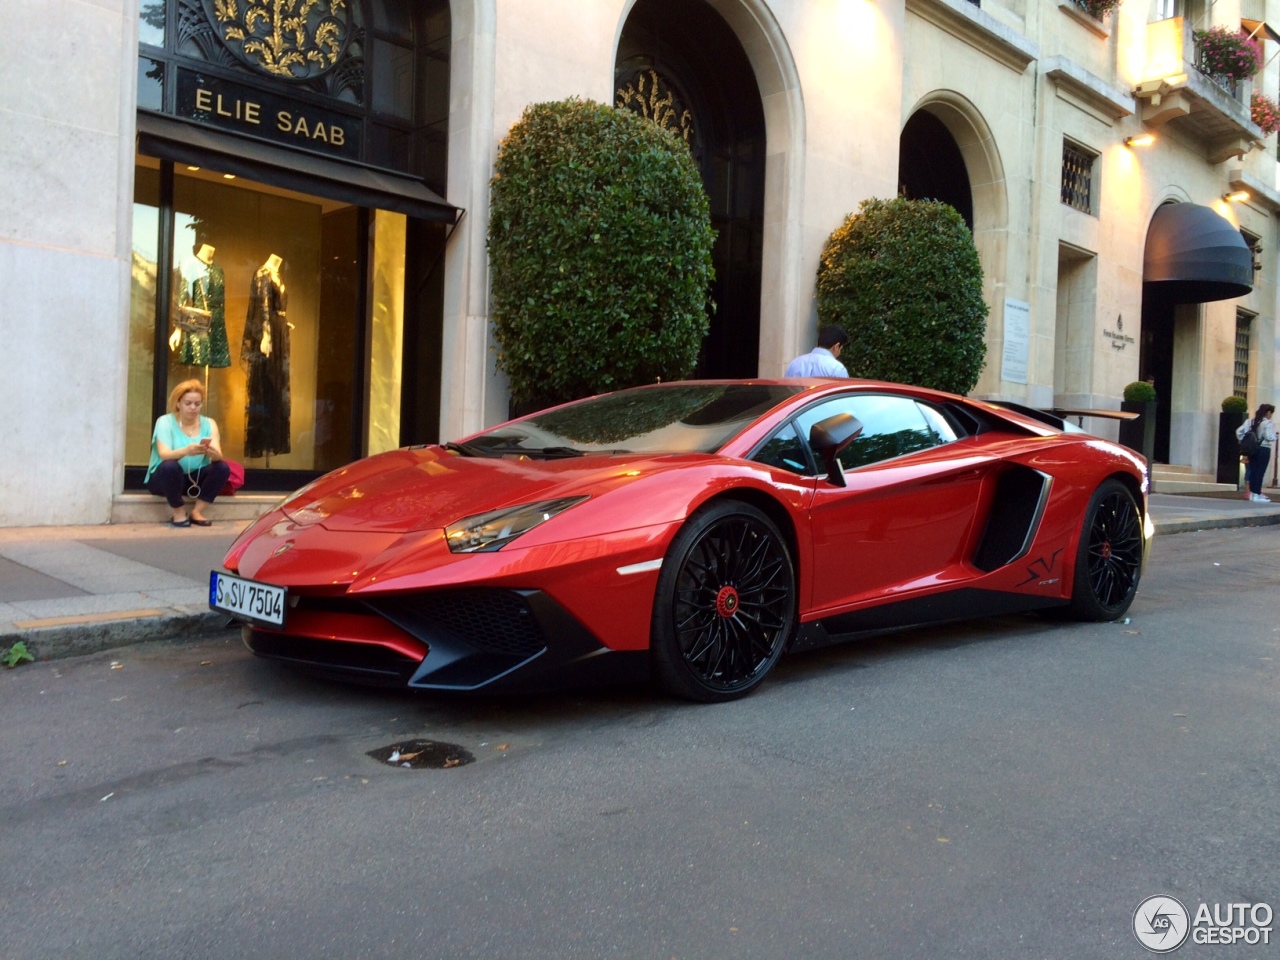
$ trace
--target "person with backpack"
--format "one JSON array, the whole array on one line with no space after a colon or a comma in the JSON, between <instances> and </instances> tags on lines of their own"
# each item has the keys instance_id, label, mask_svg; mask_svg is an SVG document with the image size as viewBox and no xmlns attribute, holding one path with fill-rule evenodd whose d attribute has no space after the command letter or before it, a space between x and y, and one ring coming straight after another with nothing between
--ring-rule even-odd
<instances>
[{"instance_id":1,"label":"person with backpack","mask_svg":"<svg viewBox=\"0 0 1280 960\"><path fill-rule=\"evenodd\" d=\"M1258 408L1253 418L1242 423L1235 433L1240 443L1241 458L1246 461L1246 478L1249 491L1248 499L1253 502L1271 502L1271 498L1261 493L1266 471L1277 436L1275 426L1270 419L1276 408L1271 404L1262 404Z\"/></svg>"}]
</instances>

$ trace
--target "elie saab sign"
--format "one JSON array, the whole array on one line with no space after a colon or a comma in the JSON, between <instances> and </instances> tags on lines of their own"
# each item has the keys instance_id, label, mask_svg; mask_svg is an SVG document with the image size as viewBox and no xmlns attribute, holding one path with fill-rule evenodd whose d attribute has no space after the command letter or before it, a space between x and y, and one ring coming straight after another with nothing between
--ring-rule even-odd
<instances>
[{"instance_id":1,"label":"elie saab sign","mask_svg":"<svg viewBox=\"0 0 1280 960\"><path fill-rule=\"evenodd\" d=\"M359 159L361 123L356 118L271 92L182 68L177 71L177 114L200 123L262 138L286 145L345 159Z\"/></svg>"},{"instance_id":2,"label":"elie saab sign","mask_svg":"<svg viewBox=\"0 0 1280 960\"><path fill-rule=\"evenodd\" d=\"M240 83L198 70L178 67L176 114L194 121L334 157L360 159L361 121L352 115L320 107L294 94L300 83L315 82L356 54L348 46L357 32L350 0L194 0L223 47L260 80Z\"/></svg>"}]
</instances>

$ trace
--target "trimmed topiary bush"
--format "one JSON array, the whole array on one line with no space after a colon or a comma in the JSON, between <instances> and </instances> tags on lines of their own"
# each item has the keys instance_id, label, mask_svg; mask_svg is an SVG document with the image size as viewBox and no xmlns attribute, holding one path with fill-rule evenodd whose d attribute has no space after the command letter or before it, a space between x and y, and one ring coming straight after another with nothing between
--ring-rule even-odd
<instances>
[{"instance_id":1,"label":"trimmed topiary bush","mask_svg":"<svg viewBox=\"0 0 1280 960\"><path fill-rule=\"evenodd\" d=\"M1247 399L1234 395L1230 395L1223 399L1220 410L1224 413L1242 416L1248 414L1249 410Z\"/></svg>"},{"instance_id":2,"label":"trimmed topiary bush","mask_svg":"<svg viewBox=\"0 0 1280 960\"><path fill-rule=\"evenodd\" d=\"M1154 386L1146 381L1135 381L1126 385L1123 392L1123 400L1130 402L1144 403L1156 401L1157 396Z\"/></svg>"},{"instance_id":3,"label":"trimmed topiary bush","mask_svg":"<svg viewBox=\"0 0 1280 960\"><path fill-rule=\"evenodd\" d=\"M491 267L491 309L500 366L508 376L513 400L523 406L547 405L628 386L686 377L692 372L707 328L714 238L706 195L689 150L681 139L629 111L573 98L563 101L530 105L502 142L493 179L488 244Z\"/></svg>"},{"instance_id":4,"label":"trimmed topiary bush","mask_svg":"<svg viewBox=\"0 0 1280 960\"><path fill-rule=\"evenodd\" d=\"M840 324L851 337L840 358L853 376L917 384L965 395L976 384L985 360L985 320L988 310L982 296L982 272L973 238L962 218L951 206L935 201L868 199L826 241L818 271L816 298L820 325Z\"/></svg>"}]
</instances>

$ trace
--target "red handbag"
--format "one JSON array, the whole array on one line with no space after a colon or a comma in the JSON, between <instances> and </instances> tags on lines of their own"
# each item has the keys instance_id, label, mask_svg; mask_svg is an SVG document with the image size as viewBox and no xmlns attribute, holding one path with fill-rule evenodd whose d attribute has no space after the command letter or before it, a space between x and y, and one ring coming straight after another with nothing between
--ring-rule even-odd
<instances>
[{"instance_id":1,"label":"red handbag","mask_svg":"<svg viewBox=\"0 0 1280 960\"><path fill-rule=\"evenodd\" d=\"M241 463L227 459L226 462L230 470L228 478L219 495L224 496L234 495L236 491L244 485L245 479L244 467Z\"/></svg>"}]
</instances>

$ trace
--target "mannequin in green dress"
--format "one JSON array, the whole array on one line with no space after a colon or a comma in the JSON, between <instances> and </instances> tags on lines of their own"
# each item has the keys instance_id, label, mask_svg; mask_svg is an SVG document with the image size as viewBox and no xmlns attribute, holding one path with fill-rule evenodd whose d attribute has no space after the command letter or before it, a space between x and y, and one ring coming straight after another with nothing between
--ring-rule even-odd
<instances>
[{"instance_id":1,"label":"mannequin in green dress","mask_svg":"<svg viewBox=\"0 0 1280 960\"><path fill-rule=\"evenodd\" d=\"M231 366L231 361L225 323L225 279L223 269L212 261L215 249L212 245L202 244L195 256L184 263L181 270L182 284L179 300L181 306L191 306L210 311L211 316L210 329L207 334L175 330L170 345L179 352L179 362L189 365L222 368Z\"/></svg>"}]
</instances>

